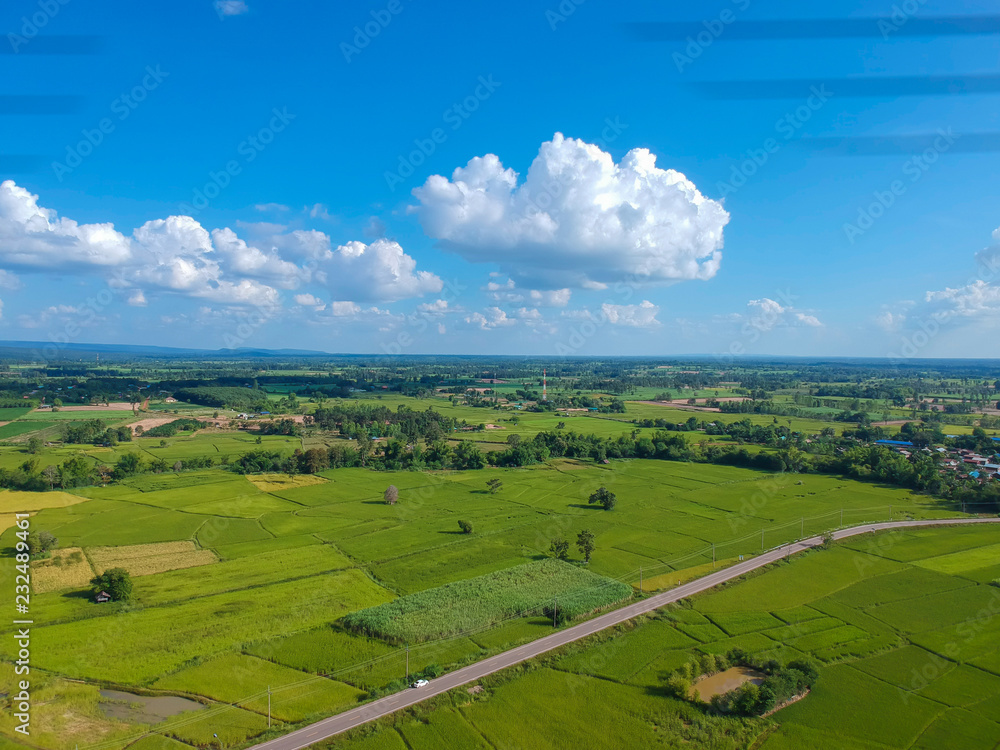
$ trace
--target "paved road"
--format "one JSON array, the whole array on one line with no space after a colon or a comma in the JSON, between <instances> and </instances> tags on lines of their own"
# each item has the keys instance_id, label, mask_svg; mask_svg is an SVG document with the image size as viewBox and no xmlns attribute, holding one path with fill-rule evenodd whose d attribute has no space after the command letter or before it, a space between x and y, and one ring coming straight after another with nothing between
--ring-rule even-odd
<instances>
[{"instance_id":1,"label":"paved road","mask_svg":"<svg viewBox=\"0 0 1000 750\"><path fill-rule=\"evenodd\" d=\"M683 585L616 610L468 666L430 681L427 686L394 694L349 711L328 718L281 737L256 746L250 750L301 750L336 735L509 667L669 604L702 592L783 558L823 544L822 536L816 536L783 546ZM962 525L982 523L1000 523L1000 518L922 520L876 523L835 531L833 537L839 539L871 532L910 527L944 525Z\"/></svg>"}]
</instances>

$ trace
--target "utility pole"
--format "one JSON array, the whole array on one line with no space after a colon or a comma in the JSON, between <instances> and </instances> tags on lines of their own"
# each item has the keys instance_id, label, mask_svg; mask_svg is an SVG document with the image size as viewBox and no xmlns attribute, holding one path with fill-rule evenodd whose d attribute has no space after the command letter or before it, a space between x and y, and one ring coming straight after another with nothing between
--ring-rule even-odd
<instances>
[{"instance_id":1,"label":"utility pole","mask_svg":"<svg viewBox=\"0 0 1000 750\"><path fill-rule=\"evenodd\" d=\"M716 564L716 552L715 543L712 544L713 564L713 568L715 568Z\"/></svg>"},{"instance_id":2,"label":"utility pole","mask_svg":"<svg viewBox=\"0 0 1000 750\"><path fill-rule=\"evenodd\" d=\"M844 513L843 509L841 509L840 514L840 527L842 528L844 525Z\"/></svg>"},{"instance_id":3,"label":"utility pole","mask_svg":"<svg viewBox=\"0 0 1000 750\"><path fill-rule=\"evenodd\" d=\"M763 553L764 549L764 528L762 528L761 533L761 550Z\"/></svg>"},{"instance_id":4,"label":"utility pole","mask_svg":"<svg viewBox=\"0 0 1000 750\"><path fill-rule=\"evenodd\" d=\"M268 684L268 727L271 728L271 689Z\"/></svg>"},{"instance_id":5,"label":"utility pole","mask_svg":"<svg viewBox=\"0 0 1000 750\"><path fill-rule=\"evenodd\" d=\"M892 519L892 505L889 505L889 516L890 522Z\"/></svg>"},{"instance_id":6,"label":"utility pole","mask_svg":"<svg viewBox=\"0 0 1000 750\"><path fill-rule=\"evenodd\" d=\"M639 587L639 591L640 595L642 594L643 582L643 573L641 565L639 569L640 576Z\"/></svg>"},{"instance_id":7,"label":"utility pole","mask_svg":"<svg viewBox=\"0 0 1000 750\"><path fill-rule=\"evenodd\" d=\"M406 678L405 676L406 681L408 681L409 675L409 647L407 644L406 649Z\"/></svg>"},{"instance_id":8,"label":"utility pole","mask_svg":"<svg viewBox=\"0 0 1000 750\"><path fill-rule=\"evenodd\" d=\"M556 626L557 614L557 597L554 598L553 617L553 627L555 628Z\"/></svg>"},{"instance_id":9,"label":"utility pole","mask_svg":"<svg viewBox=\"0 0 1000 750\"><path fill-rule=\"evenodd\" d=\"M805 537L804 536L804 518L801 519L800 539Z\"/></svg>"}]
</instances>

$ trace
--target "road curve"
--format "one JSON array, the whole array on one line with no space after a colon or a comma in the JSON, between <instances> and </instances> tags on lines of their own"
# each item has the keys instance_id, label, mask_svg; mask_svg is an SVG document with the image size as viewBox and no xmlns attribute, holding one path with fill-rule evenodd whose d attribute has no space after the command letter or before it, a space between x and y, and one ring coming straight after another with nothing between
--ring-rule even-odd
<instances>
[{"instance_id":1,"label":"road curve","mask_svg":"<svg viewBox=\"0 0 1000 750\"><path fill-rule=\"evenodd\" d=\"M670 590L642 600L465 667L430 681L426 686L394 694L312 724L283 736L255 746L249 750L301 750L331 737L489 675L664 606L705 591L783 558L823 544L823 536L815 536L782 546ZM835 540L871 532L923 526L962 525L985 523L1000 523L1000 518L962 518L903 521L868 524L832 532Z\"/></svg>"}]
</instances>

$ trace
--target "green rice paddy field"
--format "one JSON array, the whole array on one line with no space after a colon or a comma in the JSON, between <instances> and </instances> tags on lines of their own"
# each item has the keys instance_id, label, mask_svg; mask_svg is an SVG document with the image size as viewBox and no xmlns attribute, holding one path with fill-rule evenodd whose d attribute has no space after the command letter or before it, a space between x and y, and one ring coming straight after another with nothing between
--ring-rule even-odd
<instances>
[{"instance_id":1,"label":"green rice paddy field","mask_svg":"<svg viewBox=\"0 0 1000 750\"><path fill-rule=\"evenodd\" d=\"M995 749L1000 732L1000 588L982 582L997 573L996 528L938 528L868 536L794 558L749 577L518 668L485 679L477 695L462 687L433 702L323 746L333 749L476 747L546 749L666 747L760 748L764 750L928 748ZM662 688L666 674L699 653L724 653L733 647L785 661L806 656L820 663L820 680L809 695L767 719L722 718L668 696ZM944 559L948 573L938 571Z\"/></svg>"},{"instance_id":2,"label":"green rice paddy field","mask_svg":"<svg viewBox=\"0 0 1000 750\"><path fill-rule=\"evenodd\" d=\"M336 623L342 616L410 594L543 559L553 538L574 540L579 530L592 529L598 543L588 572L637 586L641 567L647 579L676 570L708 570L713 542L720 561L760 551L762 528L766 547L841 524L841 510L846 524L886 518L892 501L895 516L944 514L905 491L823 476L786 477L737 468L653 461L617 461L605 466L563 460L527 469L424 473L346 469L325 472L316 484L264 492L246 478L218 469L136 477L121 484L78 490L82 503L35 512L32 528L53 531L63 547L93 548L190 540L217 555L217 563L135 577L135 602L129 606L92 604L84 591L72 588L31 596L33 668L57 687L64 678L129 690L182 692L206 703L205 716L182 715L155 726L157 733L197 745L224 705L239 704L224 718L229 745L261 733L261 689L280 687L280 721L293 722L335 711L406 675L403 647L348 632ZM117 749L142 728L102 715L95 692L77 691L65 702L57 696L37 709L38 747L93 746L101 737ZM551 620L535 615L410 647L410 673L467 662L551 632ZM769 638L723 618L688 623L674 635L680 645L728 637ZM145 447L153 453L214 445L221 452L257 445L244 434L205 434ZM618 507L609 513L587 503L587 497L601 485L618 494ZM399 504L386 506L381 495L389 483L399 487ZM263 443L287 451L295 440L273 436ZM499 493L488 494L485 481L496 476L504 483ZM838 614L838 639L855 634ZM965 563L949 556L940 561L950 572ZM459 519L473 523L473 534L460 534ZM0 537L4 549L13 545L13 529ZM5 566L4 586L13 587L11 566ZM779 616L768 630L787 626ZM10 725L0 723L0 731L11 738ZM7 636L2 656L12 657ZM947 575L927 568L926 576ZM571 561L582 560L574 546ZM0 638L13 626L0 626Z\"/></svg>"}]
</instances>

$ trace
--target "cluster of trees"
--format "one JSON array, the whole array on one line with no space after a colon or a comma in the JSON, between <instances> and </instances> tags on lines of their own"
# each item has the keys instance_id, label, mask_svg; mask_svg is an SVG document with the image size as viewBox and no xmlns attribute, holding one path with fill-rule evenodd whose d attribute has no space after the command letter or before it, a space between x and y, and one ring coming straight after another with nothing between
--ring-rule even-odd
<instances>
[{"instance_id":1,"label":"cluster of trees","mask_svg":"<svg viewBox=\"0 0 1000 750\"><path fill-rule=\"evenodd\" d=\"M121 456L113 466L95 463L92 459L82 455L71 457L59 465L50 465L40 468L38 458L32 458L24 462L16 469L0 469L0 487L26 491L43 491L55 489L70 489L120 480L143 473L161 473L172 470L178 471L211 467L214 463L211 456L199 456L177 461L172 465L160 458L145 460L139 454L130 452ZM224 456L220 462L224 464L230 459Z\"/></svg>"},{"instance_id":2,"label":"cluster of trees","mask_svg":"<svg viewBox=\"0 0 1000 750\"><path fill-rule=\"evenodd\" d=\"M132 438L132 431L130 427L124 426L116 428L108 427L104 421L99 419L93 419L79 422L69 423L64 427L62 438L64 442L76 444L115 445L121 442L130 442Z\"/></svg>"},{"instance_id":3,"label":"cluster of trees","mask_svg":"<svg viewBox=\"0 0 1000 750\"><path fill-rule=\"evenodd\" d=\"M725 655L705 654L686 663L669 675L666 681L667 692L680 699L701 702L696 690L692 693L692 685L697 679L738 666L746 667L755 670L764 676L760 684L750 681L727 693L713 696L709 704L714 712L721 714L733 714L745 716L759 716L772 710L777 706L805 693L815 685L819 677L819 671L815 663L808 659L794 660L785 665L774 659L764 661L756 658L739 649L734 649Z\"/></svg>"},{"instance_id":4,"label":"cluster of trees","mask_svg":"<svg viewBox=\"0 0 1000 750\"><path fill-rule=\"evenodd\" d=\"M112 601L125 602L131 600L133 592L133 584L129 573L125 568L110 568L91 580L92 592L94 597L103 592L108 594Z\"/></svg>"},{"instance_id":5,"label":"cluster of trees","mask_svg":"<svg viewBox=\"0 0 1000 750\"><path fill-rule=\"evenodd\" d=\"M266 435L297 436L301 435L301 425L294 420L289 418L284 418L260 423L258 430L259 434Z\"/></svg>"},{"instance_id":6,"label":"cluster of trees","mask_svg":"<svg viewBox=\"0 0 1000 750\"><path fill-rule=\"evenodd\" d=\"M174 391L174 397L182 401L210 407L228 408L240 411L251 411L266 410L269 403L267 395L264 391L252 388L227 386L197 386L188 388L182 388Z\"/></svg>"},{"instance_id":7,"label":"cluster of trees","mask_svg":"<svg viewBox=\"0 0 1000 750\"><path fill-rule=\"evenodd\" d=\"M440 439L453 430L458 425L454 419L445 416L430 408L420 411L401 405L395 410L379 404L360 403L356 404L340 404L316 409L312 416L313 422L322 429L339 432L344 437L352 439L387 437L413 443L420 439L430 442Z\"/></svg>"},{"instance_id":8,"label":"cluster of trees","mask_svg":"<svg viewBox=\"0 0 1000 750\"><path fill-rule=\"evenodd\" d=\"M580 552L584 557L585 562L589 564L593 553L596 548L596 542L595 535L590 530L582 530L577 536L576 545ZM569 559L570 542L561 538L553 539L550 545L549 552L554 558L566 561Z\"/></svg>"},{"instance_id":9,"label":"cluster of trees","mask_svg":"<svg viewBox=\"0 0 1000 750\"><path fill-rule=\"evenodd\" d=\"M146 437L156 437L165 438L175 436L178 432L185 431L194 431L208 426L208 423L189 418L181 418L167 423L150 428L142 434Z\"/></svg>"}]
</instances>

